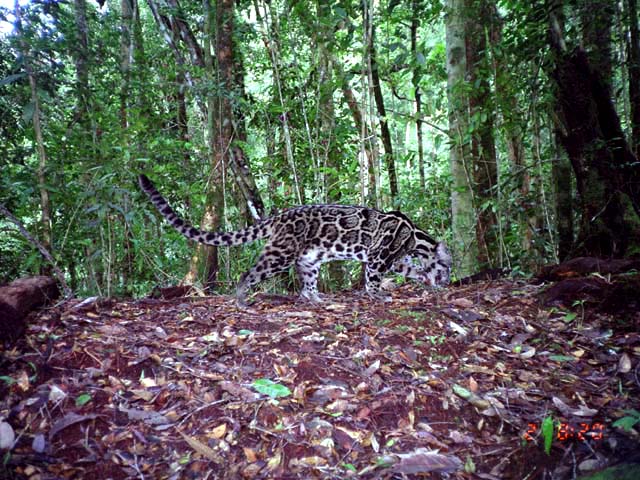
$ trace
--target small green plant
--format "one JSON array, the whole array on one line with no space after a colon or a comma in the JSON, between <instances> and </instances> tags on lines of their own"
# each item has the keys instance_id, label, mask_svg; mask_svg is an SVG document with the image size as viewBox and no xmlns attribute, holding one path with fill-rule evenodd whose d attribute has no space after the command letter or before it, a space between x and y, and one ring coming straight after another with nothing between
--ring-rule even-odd
<instances>
[{"instance_id":1,"label":"small green plant","mask_svg":"<svg viewBox=\"0 0 640 480\"><path fill-rule=\"evenodd\" d=\"M266 378L262 378L254 381L252 385L253 388L260 393L268 396L274 399L279 397L283 397L290 396L291 392L289 388L283 385Z\"/></svg>"},{"instance_id":2,"label":"small green plant","mask_svg":"<svg viewBox=\"0 0 640 480\"><path fill-rule=\"evenodd\" d=\"M426 313L421 311L403 310L393 310L392 313L396 314L401 317L406 318L412 318L416 322L423 322L426 318Z\"/></svg>"},{"instance_id":3,"label":"small green plant","mask_svg":"<svg viewBox=\"0 0 640 480\"><path fill-rule=\"evenodd\" d=\"M430 335L425 337L433 346L436 346L441 344L445 342L446 338L444 335Z\"/></svg>"},{"instance_id":4,"label":"small green plant","mask_svg":"<svg viewBox=\"0 0 640 480\"><path fill-rule=\"evenodd\" d=\"M349 463L343 463L342 466L345 469L355 473L357 470L355 466L353 464Z\"/></svg>"},{"instance_id":5,"label":"small green plant","mask_svg":"<svg viewBox=\"0 0 640 480\"><path fill-rule=\"evenodd\" d=\"M11 377L7 376L0 376L0 381L4 381L7 385L12 385L10 384L16 383L16 380Z\"/></svg>"},{"instance_id":6,"label":"small green plant","mask_svg":"<svg viewBox=\"0 0 640 480\"><path fill-rule=\"evenodd\" d=\"M475 473L476 471L476 467L475 463L471 457L472 456L467 456L464 466L464 471L467 473Z\"/></svg>"},{"instance_id":7,"label":"small green plant","mask_svg":"<svg viewBox=\"0 0 640 480\"><path fill-rule=\"evenodd\" d=\"M381 456L376 459L376 466L385 468L390 466L392 465L388 456Z\"/></svg>"},{"instance_id":8,"label":"small green plant","mask_svg":"<svg viewBox=\"0 0 640 480\"><path fill-rule=\"evenodd\" d=\"M549 359L558 362L571 362L576 360L576 358L574 357L563 355L551 355L550 354Z\"/></svg>"},{"instance_id":9,"label":"small green plant","mask_svg":"<svg viewBox=\"0 0 640 480\"><path fill-rule=\"evenodd\" d=\"M585 316L585 299L581 299L583 300L577 300L572 303L573 308L574 307L579 306L580 308L580 320L579 327L580 325L581 327L584 322Z\"/></svg>"},{"instance_id":10,"label":"small green plant","mask_svg":"<svg viewBox=\"0 0 640 480\"><path fill-rule=\"evenodd\" d=\"M554 436L555 428L555 422L552 416L546 416L542 422L541 427L541 431L544 443L544 449L546 454L549 455Z\"/></svg>"},{"instance_id":11,"label":"small green plant","mask_svg":"<svg viewBox=\"0 0 640 480\"><path fill-rule=\"evenodd\" d=\"M628 432L630 432L635 425L640 423L640 412L634 409L629 410L625 410L625 416L615 421L613 424L614 427L619 427Z\"/></svg>"},{"instance_id":12,"label":"small green plant","mask_svg":"<svg viewBox=\"0 0 640 480\"><path fill-rule=\"evenodd\" d=\"M75 401L76 406L80 407L86 404L92 400L91 394L87 393L83 393L77 397Z\"/></svg>"}]
</instances>

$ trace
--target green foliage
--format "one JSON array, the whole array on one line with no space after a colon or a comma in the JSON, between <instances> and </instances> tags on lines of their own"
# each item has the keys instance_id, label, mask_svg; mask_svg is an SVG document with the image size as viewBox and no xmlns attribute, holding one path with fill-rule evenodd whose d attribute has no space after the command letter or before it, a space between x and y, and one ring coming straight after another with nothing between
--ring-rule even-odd
<instances>
[{"instance_id":1,"label":"green foliage","mask_svg":"<svg viewBox=\"0 0 640 480\"><path fill-rule=\"evenodd\" d=\"M614 427L618 427L628 432L632 430L635 425L640 424L640 412L634 409L629 410L625 410L625 416L615 421L613 424Z\"/></svg>"},{"instance_id":2,"label":"green foliage","mask_svg":"<svg viewBox=\"0 0 640 480\"><path fill-rule=\"evenodd\" d=\"M562 355L551 355L550 354L549 359L558 362L571 362L576 360L576 358L574 357Z\"/></svg>"},{"instance_id":3,"label":"green foliage","mask_svg":"<svg viewBox=\"0 0 640 480\"><path fill-rule=\"evenodd\" d=\"M555 422L552 416L548 416L543 419L541 426L541 431L544 443L544 449L548 456L550 453L551 447L555 434Z\"/></svg>"},{"instance_id":4,"label":"green foliage","mask_svg":"<svg viewBox=\"0 0 640 480\"><path fill-rule=\"evenodd\" d=\"M268 396L274 399L281 397L291 396L291 391L285 386L272 381L271 379L261 378L263 379L258 379L253 382L252 386L256 391L260 393Z\"/></svg>"},{"instance_id":5,"label":"green foliage","mask_svg":"<svg viewBox=\"0 0 640 480\"><path fill-rule=\"evenodd\" d=\"M86 404L92 400L91 394L87 393L83 393L77 397L75 401L75 406L80 407Z\"/></svg>"}]
</instances>

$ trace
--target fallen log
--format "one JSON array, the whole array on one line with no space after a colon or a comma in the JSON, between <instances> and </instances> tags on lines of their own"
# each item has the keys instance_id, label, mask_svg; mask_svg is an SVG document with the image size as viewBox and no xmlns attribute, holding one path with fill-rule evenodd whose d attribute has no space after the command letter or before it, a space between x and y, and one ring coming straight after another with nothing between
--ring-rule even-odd
<instances>
[{"instance_id":1,"label":"fallen log","mask_svg":"<svg viewBox=\"0 0 640 480\"><path fill-rule=\"evenodd\" d=\"M510 270L506 268L488 268L474 274L455 281L450 284L453 286L461 286L483 281L497 280L510 274Z\"/></svg>"},{"instance_id":2,"label":"fallen log","mask_svg":"<svg viewBox=\"0 0 640 480\"><path fill-rule=\"evenodd\" d=\"M56 282L53 278L45 276L37 276L18 279L7 285L0 287L0 342L13 342L23 334L26 327L25 318L32 311L59 297L60 293Z\"/></svg>"},{"instance_id":3,"label":"fallen log","mask_svg":"<svg viewBox=\"0 0 640 480\"><path fill-rule=\"evenodd\" d=\"M553 306L567 308L575 307L579 303L601 312L618 315L621 319L632 318L636 321L640 320L640 298L638 294L640 290L640 275L630 275L615 275L609 280L592 276L588 277L567 278L552 285L541 293L543 304L548 307Z\"/></svg>"},{"instance_id":4,"label":"fallen log","mask_svg":"<svg viewBox=\"0 0 640 480\"><path fill-rule=\"evenodd\" d=\"M634 270L640 271L640 260L628 259L602 259L594 257L577 257L561 263L543 267L536 276L539 280L556 281L571 278L587 276L591 273L598 273L602 275L611 275L620 274Z\"/></svg>"},{"instance_id":5,"label":"fallen log","mask_svg":"<svg viewBox=\"0 0 640 480\"><path fill-rule=\"evenodd\" d=\"M189 285L177 285L179 286L162 287L156 286L154 288L149 296L150 298L163 299L171 299L192 296L197 294L196 290L193 286Z\"/></svg>"}]
</instances>

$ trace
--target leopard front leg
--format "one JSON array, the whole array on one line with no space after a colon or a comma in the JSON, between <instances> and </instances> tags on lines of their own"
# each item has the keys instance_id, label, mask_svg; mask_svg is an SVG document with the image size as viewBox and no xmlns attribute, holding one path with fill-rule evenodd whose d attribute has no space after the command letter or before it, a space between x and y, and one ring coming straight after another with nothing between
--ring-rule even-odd
<instances>
[{"instance_id":1,"label":"leopard front leg","mask_svg":"<svg viewBox=\"0 0 640 480\"><path fill-rule=\"evenodd\" d=\"M317 288L317 280L321 263L316 252L310 251L300 256L296 261L296 269L298 277L302 287L300 294L301 299L309 301L313 303L321 303L322 301Z\"/></svg>"},{"instance_id":2,"label":"leopard front leg","mask_svg":"<svg viewBox=\"0 0 640 480\"><path fill-rule=\"evenodd\" d=\"M393 298L389 295L385 295L380 289L381 282L385 271L384 264L381 260L367 263L365 270L365 292L373 299L385 302L390 302Z\"/></svg>"}]
</instances>

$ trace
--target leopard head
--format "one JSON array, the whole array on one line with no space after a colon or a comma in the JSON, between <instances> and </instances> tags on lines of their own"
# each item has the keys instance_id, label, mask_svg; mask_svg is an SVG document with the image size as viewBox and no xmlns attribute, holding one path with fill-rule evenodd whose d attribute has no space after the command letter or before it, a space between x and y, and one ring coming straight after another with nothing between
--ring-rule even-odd
<instances>
[{"instance_id":1,"label":"leopard head","mask_svg":"<svg viewBox=\"0 0 640 480\"><path fill-rule=\"evenodd\" d=\"M411 261L417 270L419 279L432 286L437 287L443 287L449 285L452 261L452 257L448 248L443 242L436 242L430 239L421 241L419 236L415 248L410 254L410 259L407 261Z\"/></svg>"},{"instance_id":2,"label":"leopard head","mask_svg":"<svg viewBox=\"0 0 640 480\"><path fill-rule=\"evenodd\" d=\"M435 253L435 263L432 264L432 268L428 275L431 285L436 286L447 286L450 282L450 276L452 261L452 257L450 252L446 245L442 242L438 242Z\"/></svg>"}]
</instances>

